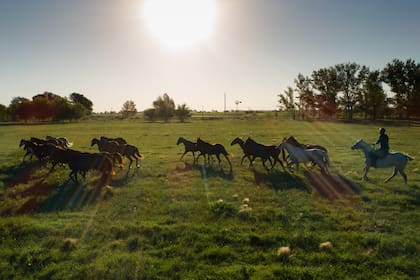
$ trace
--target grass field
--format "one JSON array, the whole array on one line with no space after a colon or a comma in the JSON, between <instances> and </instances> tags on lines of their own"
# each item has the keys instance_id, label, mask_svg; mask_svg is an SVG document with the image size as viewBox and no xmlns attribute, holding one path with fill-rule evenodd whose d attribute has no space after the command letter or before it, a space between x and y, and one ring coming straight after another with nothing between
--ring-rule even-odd
<instances>
[{"instance_id":1,"label":"grass field","mask_svg":"<svg viewBox=\"0 0 420 280\"><path fill-rule=\"evenodd\" d=\"M370 170L368 182L361 182L363 153L349 149L357 139L362 138L371 143L376 142L379 125L308 122L269 119L263 120L195 120L188 123L147 123L140 121L95 121L56 125L0 126L0 279L262 279L420 279L420 152L419 147L420 127L387 126L391 150L405 152L416 159L407 165L408 184L404 185L400 175L386 184L382 182L392 173L392 169ZM77 185L68 180L69 168L63 167L48 175L48 167L27 160L22 164L23 150L18 147L20 139L33 136L43 138L47 135L66 136L77 150L96 151L90 144L91 138L102 136L121 136L140 148L145 157L139 169L118 171L107 186L99 186L99 175L91 173ZM278 166L268 173L256 159L255 168L240 165L241 151L239 146L229 146L233 138L251 136L257 141L268 144L278 144L282 138L293 134L303 143L315 143L327 147L331 160L332 175L324 178L317 169L312 171L305 168L294 174L285 172ZM224 160L221 169L215 163L211 166L192 165L192 155L186 155L183 162L179 160L184 148L175 144L179 135L194 141L198 135L206 141L222 143L232 155L233 173ZM289 247L291 254L278 252L280 247ZM321 247L322 242L332 242Z\"/></svg>"}]
</instances>

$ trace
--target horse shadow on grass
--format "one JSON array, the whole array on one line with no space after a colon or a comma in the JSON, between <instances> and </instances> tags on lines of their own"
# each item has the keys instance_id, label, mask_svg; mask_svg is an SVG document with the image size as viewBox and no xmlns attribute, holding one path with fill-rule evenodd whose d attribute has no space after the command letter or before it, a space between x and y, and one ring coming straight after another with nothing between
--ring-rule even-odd
<instances>
[{"instance_id":1,"label":"horse shadow on grass","mask_svg":"<svg viewBox=\"0 0 420 280\"><path fill-rule=\"evenodd\" d=\"M6 168L1 168L0 172L4 177L3 181L4 183L5 189L12 188L18 185L22 184L26 184L32 179L39 179L43 176L34 176L37 170L45 164L38 162L28 162L24 161L18 165L10 166Z\"/></svg>"},{"instance_id":2,"label":"horse shadow on grass","mask_svg":"<svg viewBox=\"0 0 420 280\"><path fill-rule=\"evenodd\" d=\"M277 170L273 170L268 172L263 172L259 171L254 168L250 169L254 174L253 183L258 186L264 185L276 191L292 189L298 189L304 191L309 191L304 181L290 173L286 172L282 172Z\"/></svg>"},{"instance_id":3,"label":"horse shadow on grass","mask_svg":"<svg viewBox=\"0 0 420 280\"><path fill-rule=\"evenodd\" d=\"M113 176L110 180L107 181L107 185L114 187L121 187L125 185L135 178L139 173L140 172L138 168L134 169L129 169L126 171L117 172L117 174Z\"/></svg>"},{"instance_id":4,"label":"horse shadow on grass","mask_svg":"<svg viewBox=\"0 0 420 280\"><path fill-rule=\"evenodd\" d=\"M231 168L226 169L222 167L216 167L212 165L198 164L192 164L184 162L184 167L178 166L174 169L178 172L186 172L196 170L200 172L201 176L203 179L207 179L211 177L218 177L229 181L234 179L233 170L229 169Z\"/></svg>"},{"instance_id":5,"label":"horse shadow on grass","mask_svg":"<svg viewBox=\"0 0 420 280\"><path fill-rule=\"evenodd\" d=\"M102 178L95 180L92 182L85 182L76 184L70 180L68 180L59 186L40 206L38 212L44 213L61 211L65 211L70 212L80 210L89 205L93 205L97 203L100 199L103 186L105 186L104 179Z\"/></svg>"},{"instance_id":6,"label":"horse shadow on grass","mask_svg":"<svg viewBox=\"0 0 420 280\"><path fill-rule=\"evenodd\" d=\"M50 182L46 180L49 174L44 174L38 175L38 170L44 164L36 163L24 163L17 166L10 167L6 170L2 170L2 174L6 174L5 187L0 193L0 201L6 201L0 208L0 217L33 214L41 212L68 211L78 210L88 205L97 203L99 197L104 186L108 185L111 179L107 176L102 176L91 181L84 180L78 183L75 183L69 179L60 184Z\"/></svg>"},{"instance_id":7,"label":"horse shadow on grass","mask_svg":"<svg viewBox=\"0 0 420 280\"><path fill-rule=\"evenodd\" d=\"M319 197L331 201L338 200L343 198L350 199L354 198L354 195L357 195L361 193L361 187L349 179L342 175L324 174L312 172L305 170L304 175L310 183L310 187L317 193Z\"/></svg>"}]
</instances>

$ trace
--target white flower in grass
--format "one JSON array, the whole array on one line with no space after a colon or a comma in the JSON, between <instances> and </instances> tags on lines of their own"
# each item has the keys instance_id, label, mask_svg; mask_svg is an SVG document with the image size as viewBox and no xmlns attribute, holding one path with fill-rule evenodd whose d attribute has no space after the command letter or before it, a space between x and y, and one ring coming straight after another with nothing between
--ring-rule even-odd
<instances>
[{"instance_id":1,"label":"white flower in grass","mask_svg":"<svg viewBox=\"0 0 420 280\"><path fill-rule=\"evenodd\" d=\"M331 242L327 241L328 242L324 242L320 243L319 248L322 249L329 249L333 247L333 244Z\"/></svg>"},{"instance_id":2,"label":"white flower in grass","mask_svg":"<svg viewBox=\"0 0 420 280\"><path fill-rule=\"evenodd\" d=\"M279 247L277 251L277 256L289 256L291 255L291 251L290 247L286 246L282 246L284 247Z\"/></svg>"}]
</instances>

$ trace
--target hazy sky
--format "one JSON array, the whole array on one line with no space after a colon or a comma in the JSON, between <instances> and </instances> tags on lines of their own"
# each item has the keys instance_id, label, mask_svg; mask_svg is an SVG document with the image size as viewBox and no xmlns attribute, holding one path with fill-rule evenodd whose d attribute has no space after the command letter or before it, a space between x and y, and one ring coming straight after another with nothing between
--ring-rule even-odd
<instances>
[{"instance_id":1,"label":"hazy sky","mask_svg":"<svg viewBox=\"0 0 420 280\"><path fill-rule=\"evenodd\" d=\"M171 48L162 44L152 33L145 22L143 14L143 0L0 0L0 104L9 105L14 96L30 97L48 90L64 97L73 92L81 93L93 101L95 111L115 110L119 111L126 100L134 100L138 110L152 107L152 102L163 93L168 93L174 100L176 104L185 103L192 109L223 110L223 95L227 95L227 109L235 109L235 100L242 101L238 109L277 109L278 97L289 86L294 86L293 80L299 73L310 75L313 70L341 63L354 62L379 70L395 58L403 60L411 58L420 63L420 0L215 0L215 22L212 33L206 40L187 48Z\"/></svg>"}]
</instances>

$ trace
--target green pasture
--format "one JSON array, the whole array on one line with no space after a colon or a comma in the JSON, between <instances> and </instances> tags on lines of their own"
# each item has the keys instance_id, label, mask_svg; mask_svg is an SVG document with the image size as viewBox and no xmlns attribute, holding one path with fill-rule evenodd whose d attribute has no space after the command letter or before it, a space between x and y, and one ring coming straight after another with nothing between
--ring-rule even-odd
<instances>
[{"instance_id":1,"label":"green pasture","mask_svg":"<svg viewBox=\"0 0 420 280\"><path fill-rule=\"evenodd\" d=\"M370 170L368 182L362 182L363 153L349 149L361 137L371 144L377 140L379 124L350 124L327 122L307 122L277 119L250 119L196 120L185 123L149 123L138 120L90 121L66 124L0 126L0 279L411 279L420 278L420 127L396 124L386 124L392 151L403 151L416 159L407 164L408 185L404 185L400 174L385 185L384 180L392 173L392 169ZM19 146L20 138L66 136L73 144L73 149L94 152L97 148L89 146L91 139L103 135L111 137L120 136L139 148L144 157L140 169L120 169L106 186L100 185L99 174L91 173L77 185L68 179L69 167L58 167L48 175L49 165L41 166L28 158L22 163L24 152ZM283 137L293 135L301 142L324 145L329 151L332 175L325 178L317 169L302 168L298 173L284 172L280 165L269 171L265 170L257 158L254 168L240 165L241 151L239 146L230 146L230 142L237 136L244 138L252 136L256 141L267 144L278 144ZM192 165L192 156L188 154L179 162L184 147L175 145L179 135L194 141L199 135L203 140L223 144L232 156L233 172L223 158L221 169L215 161L211 166L204 166L202 157L197 165ZM279 254L279 247L289 247L291 254ZM324 242L332 242L325 247L319 245Z\"/></svg>"}]
</instances>

